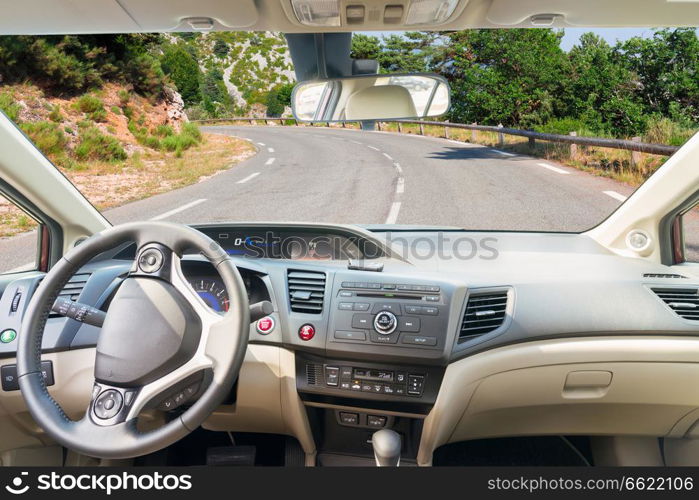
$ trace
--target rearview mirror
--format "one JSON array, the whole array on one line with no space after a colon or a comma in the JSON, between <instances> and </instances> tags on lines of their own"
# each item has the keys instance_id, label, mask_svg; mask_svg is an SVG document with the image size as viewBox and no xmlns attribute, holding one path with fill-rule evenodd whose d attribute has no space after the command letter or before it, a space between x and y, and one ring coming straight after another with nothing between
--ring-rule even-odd
<instances>
[{"instance_id":1,"label":"rearview mirror","mask_svg":"<svg viewBox=\"0 0 699 500\"><path fill-rule=\"evenodd\" d=\"M295 86L292 96L292 108L294 116L297 120L307 122L367 121L378 120L409 119L435 117L444 114L450 107L450 95L448 83L442 76L428 74L398 74L378 75L374 74L332 79L301 82Z\"/></svg>"}]
</instances>

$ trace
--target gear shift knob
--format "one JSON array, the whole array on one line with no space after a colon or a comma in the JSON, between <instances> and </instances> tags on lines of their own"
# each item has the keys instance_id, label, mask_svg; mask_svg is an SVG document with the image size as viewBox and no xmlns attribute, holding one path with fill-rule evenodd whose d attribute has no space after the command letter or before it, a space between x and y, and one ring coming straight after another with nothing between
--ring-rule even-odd
<instances>
[{"instance_id":1,"label":"gear shift knob","mask_svg":"<svg viewBox=\"0 0 699 500\"><path fill-rule=\"evenodd\" d=\"M374 433L372 437L372 444L377 467L395 467L399 466L401 451L401 436L395 431L388 429L383 429Z\"/></svg>"}]
</instances>

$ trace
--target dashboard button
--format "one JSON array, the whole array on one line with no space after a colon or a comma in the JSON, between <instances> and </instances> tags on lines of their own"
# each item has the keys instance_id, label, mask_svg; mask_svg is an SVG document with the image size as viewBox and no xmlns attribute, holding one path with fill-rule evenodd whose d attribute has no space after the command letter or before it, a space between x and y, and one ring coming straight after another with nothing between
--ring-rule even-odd
<instances>
[{"instance_id":1,"label":"dashboard button","mask_svg":"<svg viewBox=\"0 0 699 500\"><path fill-rule=\"evenodd\" d=\"M370 306L370 304L368 303L354 303L353 311L368 311Z\"/></svg>"},{"instance_id":2,"label":"dashboard button","mask_svg":"<svg viewBox=\"0 0 699 500\"><path fill-rule=\"evenodd\" d=\"M408 316L402 316L399 321L399 330L405 332L410 332L412 333L420 331L420 318L416 317Z\"/></svg>"},{"instance_id":3,"label":"dashboard button","mask_svg":"<svg viewBox=\"0 0 699 500\"><path fill-rule=\"evenodd\" d=\"M425 300L429 302L438 302L440 299L439 295L427 295L429 296L425 296Z\"/></svg>"},{"instance_id":4,"label":"dashboard button","mask_svg":"<svg viewBox=\"0 0 699 500\"><path fill-rule=\"evenodd\" d=\"M404 291L409 291L410 289L410 285L402 284L398 284L397 286L397 290Z\"/></svg>"},{"instance_id":5,"label":"dashboard button","mask_svg":"<svg viewBox=\"0 0 699 500\"><path fill-rule=\"evenodd\" d=\"M369 427L378 428L383 428L386 424L387 418L384 416L367 415L367 424Z\"/></svg>"},{"instance_id":6,"label":"dashboard button","mask_svg":"<svg viewBox=\"0 0 699 500\"><path fill-rule=\"evenodd\" d=\"M383 284L382 287L385 290L394 290L396 289L396 285L394 284Z\"/></svg>"},{"instance_id":7,"label":"dashboard button","mask_svg":"<svg viewBox=\"0 0 699 500\"><path fill-rule=\"evenodd\" d=\"M406 314L422 314L422 308L421 306L409 305L404 305L403 307L405 311Z\"/></svg>"},{"instance_id":8,"label":"dashboard button","mask_svg":"<svg viewBox=\"0 0 699 500\"><path fill-rule=\"evenodd\" d=\"M351 311L353 310L353 306L354 304L350 302L340 302L338 305L338 309L340 310Z\"/></svg>"},{"instance_id":9,"label":"dashboard button","mask_svg":"<svg viewBox=\"0 0 699 500\"><path fill-rule=\"evenodd\" d=\"M400 384L404 384L406 381L406 373L404 372L396 372L395 378L396 376L396 382Z\"/></svg>"},{"instance_id":10,"label":"dashboard button","mask_svg":"<svg viewBox=\"0 0 699 500\"><path fill-rule=\"evenodd\" d=\"M361 391L364 392L373 392L373 385L369 383L362 383L361 386Z\"/></svg>"},{"instance_id":11,"label":"dashboard button","mask_svg":"<svg viewBox=\"0 0 699 500\"><path fill-rule=\"evenodd\" d=\"M354 288L356 287L356 283L354 282L348 282L344 281L346 282L342 282L342 287L347 288Z\"/></svg>"},{"instance_id":12,"label":"dashboard button","mask_svg":"<svg viewBox=\"0 0 699 500\"><path fill-rule=\"evenodd\" d=\"M367 288L370 289L381 289L382 286L381 283L367 283Z\"/></svg>"},{"instance_id":13,"label":"dashboard button","mask_svg":"<svg viewBox=\"0 0 699 500\"><path fill-rule=\"evenodd\" d=\"M342 424L349 425L358 425L359 420L358 413L340 412L340 420Z\"/></svg>"},{"instance_id":14,"label":"dashboard button","mask_svg":"<svg viewBox=\"0 0 699 500\"><path fill-rule=\"evenodd\" d=\"M425 377L422 375L415 375L411 374L408 376L407 393L410 395L421 395L423 391Z\"/></svg>"},{"instance_id":15,"label":"dashboard button","mask_svg":"<svg viewBox=\"0 0 699 500\"><path fill-rule=\"evenodd\" d=\"M399 304L389 303L380 303L375 305L372 312L375 314L382 311L389 311L395 314L400 314L400 308Z\"/></svg>"},{"instance_id":16,"label":"dashboard button","mask_svg":"<svg viewBox=\"0 0 699 500\"><path fill-rule=\"evenodd\" d=\"M437 343L437 338L429 336L414 336L411 335L402 337L402 343L405 344L420 345L431 346L435 346Z\"/></svg>"},{"instance_id":17,"label":"dashboard button","mask_svg":"<svg viewBox=\"0 0 699 500\"><path fill-rule=\"evenodd\" d=\"M374 317L373 322L374 329L381 335L389 335L395 331L398 325L398 319L392 312L388 311L381 311Z\"/></svg>"},{"instance_id":18,"label":"dashboard button","mask_svg":"<svg viewBox=\"0 0 699 500\"><path fill-rule=\"evenodd\" d=\"M339 367L325 366L325 375L326 385L331 386L338 386L339 376L340 371Z\"/></svg>"},{"instance_id":19,"label":"dashboard button","mask_svg":"<svg viewBox=\"0 0 699 500\"><path fill-rule=\"evenodd\" d=\"M343 366L340 370L340 374L341 380L350 380L352 377L352 367L347 366Z\"/></svg>"},{"instance_id":20,"label":"dashboard button","mask_svg":"<svg viewBox=\"0 0 699 500\"><path fill-rule=\"evenodd\" d=\"M366 330L370 329L372 325L373 317L371 314L354 314L352 320L352 328L360 329L364 329Z\"/></svg>"},{"instance_id":21,"label":"dashboard button","mask_svg":"<svg viewBox=\"0 0 699 500\"><path fill-rule=\"evenodd\" d=\"M425 291L432 292L438 292L440 291L440 287L438 286L426 286L427 290Z\"/></svg>"},{"instance_id":22,"label":"dashboard button","mask_svg":"<svg viewBox=\"0 0 699 500\"><path fill-rule=\"evenodd\" d=\"M351 297L355 294L353 292L349 291L340 291L339 294L340 297Z\"/></svg>"},{"instance_id":23,"label":"dashboard button","mask_svg":"<svg viewBox=\"0 0 699 500\"><path fill-rule=\"evenodd\" d=\"M275 326L274 318L267 316L258 320L256 324L256 329L259 334L264 335L271 333Z\"/></svg>"},{"instance_id":24,"label":"dashboard button","mask_svg":"<svg viewBox=\"0 0 699 500\"><path fill-rule=\"evenodd\" d=\"M366 340L366 332L344 331L334 331L334 338L341 340L349 340L362 341Z\"/></svg>"},{"instance_id":25,"label":"dashboard button","mask_svg":"<svg viewBox=\"0 0 699 500\"><path fill-rule=\"evenodd\" d=\"M301 340L308 341L314 337L315 333L315 327L311 324L304 324L298 329L298 334Z\"/></svg>"},{"instance_id":26,"label":"dashboard button","mask_svg":"<svg viewBox=\"0 0 699 500\"><path fill-rule=\"evenodd\" d=\"M422 310L421 314L426 315L438 315L439 311L437 307L428 306L424 306L423 308L422 306Z\"/></svg>"}]
</instances>

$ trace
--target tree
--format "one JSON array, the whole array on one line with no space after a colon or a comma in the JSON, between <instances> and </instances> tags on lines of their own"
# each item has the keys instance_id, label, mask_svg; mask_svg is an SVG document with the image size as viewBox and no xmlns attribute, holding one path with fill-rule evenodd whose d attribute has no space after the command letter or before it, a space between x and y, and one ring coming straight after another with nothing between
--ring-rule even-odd
<instances>
[{"instance_id":1,"label":"tree","mask_svg":"<svg viewBox=\"0 0 699 500\"><path fill-rule=\"evenodd\" d=\"M278 100L285 106L291 106L291 97L295 84L293 83L287 83L281 85L277 87L278 96Z\"/></svg>"},{"instance_id":2,"label":"tree","mask_svg":"<svg viewBox=\"0 0 699 500\"><path fill-rule=\"evenodd\" d=\"M227 43L223 40L219 38L215 42L212 50L215 55L220 59L224 59L228 56L229 52L229 47Z\"/></svg>"},{"instance_id":3,"label":"tree","mask_svg":"<svg viewBox=\"0 0 699 500\"><path fill-rule=\"evenodd\" d=\"M180 44L166 46L161 60L161 64L164 71L174 82L185 103L191 105L201 101L201 94L200 90L201 80L201 71L196 60L186 48Z\"/></svg>"},{"instance_id":4,"label":"tree","mask_svg":"<svg viewBox=\"0 0 699 500\"><path fill-rule=\"evenodd\" d=\"M377 60L382 50L379 38L358 33L352 36L351 52L350 56L354 59L366 59Z\"/></svg>"},{"instance_id":5,"label":"tree","mask_svg":"<svg viewBox=\"0 0 699 500\"><path fill-rule=\"evenodd\" d=\"M622 63L635 74L642 89L642 99L646 112L667 115L675 114L674 119L695 124L699 123L699 40L695 28L659 29L651 39L635 37L617 45L615 49Z\"/></svg>"},{"instance_id":6,"label":"tree","mask_svg":"<svg viewBox=\"0 0 699 500\"><path fill-rule=\"evenodd\" d=\"M284 111L284 104L280 101L279 96L278 90L276 88L269 91L267 95L266 101L267 111L267 116L274 117L279 117Z\"/></svg>"},{"instance_id":7,"label":"tree","mask_svg":"<svg viewBox=\"0 0 699 500\"><path fill-rule=\"evenodd\" d=\"M224 116L230 109L232 104L232 100L225 85L223 78L223 74L220 69L214 67L205 73L202 82L201 90L202 100L202 106L209 116L214 117Z\"/></svg>"},{"instance_id":8,"label":"tree","mask_svg":"<svg viewBox=\"0 0 699 500\"><path fill-rule=\"evenodd\" d=\"M563 33L545 29L520 29L498 30L480 29L447 33L445 50L433 63L450 81L452 88L452 110L449 115L452 120L465 123L476 122L532 127L545 122L554 116L559 106L558 98L562 85L566 57L559 45Z\"/></svg>"}]
</instances>

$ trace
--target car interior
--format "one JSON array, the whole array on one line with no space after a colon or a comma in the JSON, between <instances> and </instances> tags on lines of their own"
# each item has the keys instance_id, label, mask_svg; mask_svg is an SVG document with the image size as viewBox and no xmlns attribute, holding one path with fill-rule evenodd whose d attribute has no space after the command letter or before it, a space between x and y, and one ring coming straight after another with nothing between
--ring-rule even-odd
<instances>
[{"instance_id":1,"label":"car interior","mask_svg":"<svg viewBox=\"0 0 699 500\"><path fill-rule=\"evenodd\" d=\"M35 147L9 119L0 113L0 192L39 220L36 269L0 275L0 350L0 460L4 466L125 465L424 466L485 465L699 465L699 266L686 261L682 218L699 202L699 135L695 135L613 213L593 229L580 233L473 230L456 227L309 222L207 221L186 225L154 220L113 225ZM438 116L450 106L445 82L436 77L377 78L377 65L349 58L351 32L531 27L697 26L698 3L668 0L573 1L569 0L198 0L27 0L0 4L0 34L133 33L200 31L274 31L286 34L298 81L294 103L300 121L363 120ZM463 248L423 253L408 249L440 247L443 235L461 243L478 242L474 259L454 258Z\"/></svg>"}]
</instances>

